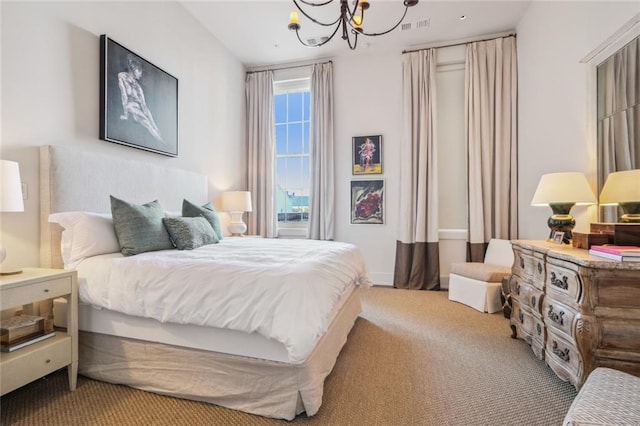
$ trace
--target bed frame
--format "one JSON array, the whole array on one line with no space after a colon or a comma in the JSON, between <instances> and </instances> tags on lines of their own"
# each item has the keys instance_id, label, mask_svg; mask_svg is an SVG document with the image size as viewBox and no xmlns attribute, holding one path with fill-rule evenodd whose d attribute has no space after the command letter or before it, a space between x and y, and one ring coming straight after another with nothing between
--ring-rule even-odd
<instances>
[{"instance_id":1,"label":"bed frame","mask_svg":"<svg viewBox=\"0 0 640 426\"><path fill-rule=\"evenodd\" d=\"M91 326L91 307L85 307L87 318L80 322L79 345L79 373L92 378L177 397L207 402L264 416L290 420L304 411L309 416L315 415L321 405L325 378L331 371L352 327L361 311L358 288L342 305L326 333L319 341L309 357L301 365L206 350L191 347L108 334ZM203 204L209 200L207 176L187 171L160 167L152 164L57 146L42 146L40 150L41 234L41 265L47 267L63 267L60 252L61 228L56 224L48 223L50 213L69 211L87 211L110 214L109 194L140 204L156 199L168 211L181 211L182 200L186 198ZM138 319L119 314L125 323L135 324ZM150 321L153 327L164 328L163 323Z\"/></svg>"}]
</instances>

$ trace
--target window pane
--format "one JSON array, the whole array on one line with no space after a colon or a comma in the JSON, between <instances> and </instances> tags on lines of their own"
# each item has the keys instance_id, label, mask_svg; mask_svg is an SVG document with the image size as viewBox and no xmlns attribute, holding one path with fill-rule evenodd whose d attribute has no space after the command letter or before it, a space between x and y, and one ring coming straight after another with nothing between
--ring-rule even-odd
<instances>
[{"instance_id":1,"label":"window pane","mask_svg":"<svg viewBox=\"0 0 640 426\"><path fill-rule=\"evenodd\" d=\"M304 120L307 121L310 119L310 92L304 92L303 95L303 106L304 112L303 117L304 115Z\"/></svg>"},{"instance_id":2,"label":"window pane","mask_svg":"<svg viewBox=\"0 0 640 426\"><path fill-rule=\"evenodd\" d=\"M302 169L303 173L302 177L304 185L304 190L302 191L306 194L310 194L310 165L309 158L310 157L306 156L302 158Z\"/></svg>"},{"instance_id":3,"label":"window pane","mask_svg":"<svg viewBox=\"0 0 640 426\"><path fill-rule=\"evenodd\" d=\"M287 150L287 143L286 124L279 124L275 126L275 139L276 153L277 155L286 154Z\"/></svg>"},{"instance_id":4,"label":"window pane","mask_svg":"<svg viewBox=\"0 0 640 426\"><path fill-rule=\"evenodd\" d=\"M282 188L286 188L287 184L286 177L286 158L276 158L276 182L277 186Z\"/></svg>"},{"instance_id":5,"label":"window pane","mask_svg":"<svg viewBox=\"0 0 640 426\"><path fill-rule=\"evenodd\" d=\"M303 132L303 127L302 123L288 124L288 154L301 154L303 149L303 137L302 130Z\"/></svg>"},{"instance_id":6,"label":"window pane","mask_svg":"<svg viewBox=\"0 0 640 426\"><path fill-rule=\"evenodd\" d=\"M288 93L288 121L302 121L302 92Z\"/></svg>"},{"instance_id":7,"label":"window pane","mask_svg":"<svg viewBox=\"0 0 640 426\"><path fill-rule=\"evenodd\" d=\"M275 123L286 123L286 104L287 100L286 98L286 94L280 94L274 96L274 107Z\"/></svg>"},{"instance_id":8,"label":"window pane","mask_svg":"<svg viewBox=\"0 0 640 426\"><path fill-rule=\"evenodd\" d=\"M302 190L303 186L302 175L302 157L294 157L292 158L286 158L286 176L287 188L289 192L296 192L299 194Z\"/></svg>"},{"instance_id":9,"label":"window pane","mask_svg":"<svg viewBox=\"0 0 640 426\"><path fill-rule=\"evenodd\" d=\"M309 154L309 142L310 132L309 134L310 127L309 122L305 122L304 124L303 131L304 142L303 143L303 151L305 154Z\"/></svg>"}]
</instances>

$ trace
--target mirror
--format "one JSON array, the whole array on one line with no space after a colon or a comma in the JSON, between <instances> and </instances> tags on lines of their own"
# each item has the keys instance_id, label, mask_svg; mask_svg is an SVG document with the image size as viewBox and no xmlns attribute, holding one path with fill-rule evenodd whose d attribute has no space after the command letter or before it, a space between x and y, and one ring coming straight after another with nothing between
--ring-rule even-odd
<instances>
[{"instance_id":1,"label":"mirror","mask_svg":"<svg viewBox=\"0 0 640 426\"><path fill-rule=\"evenodd\" d=\"M609 173L617 171L640 169L640 37L636 37L597 66L597 160L598 192L599 194ZM601 216L601 222L618 222L618 212L616 207L602 207Z\"/></svg>"}]
</instances>

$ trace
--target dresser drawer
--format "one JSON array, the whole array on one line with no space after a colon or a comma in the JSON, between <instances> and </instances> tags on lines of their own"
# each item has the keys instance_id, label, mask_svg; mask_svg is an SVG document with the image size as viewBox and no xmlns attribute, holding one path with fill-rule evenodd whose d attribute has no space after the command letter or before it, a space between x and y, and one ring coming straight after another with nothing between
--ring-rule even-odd
<instances>
[{"instance_id":1,"label":"dresser drawer","mask_svg":"<svg viewBox=\"0 0 640 426\"><path fill-rule=\"evenodd\" d=\"M547 363L554 371L558 376L575 384L579 382L579 377L582 367L582 359L576 347L571 343L561 337L550 329L547 329L547 338L545 350L545 359Z\"/></svg>"},{"instance_id":2,"label":"dresser drawer","mask_svg":"<svg viewBox=\"0 0 640 426\"><path fill-rule=\"evenodd\" d=\"M533 332L534 326L534 318L530 313L523 309L519 302L516 300L512 300L512 308L511 323L516 324L517 328L528 336L527 342L531 344L531 337ZM525 338L519 335L519 337Z\"/></svg>"},{"instance_id":3,"label":"dresser drawer","mask_svg":"<svg viewBox=\"0 0 640 426\"><path fill-rule=\"evenodd\" d=\"M573 341L574 340L573 331L573 325L577 312L563 304L549 298L546 298L543 303L542 311L544 320L546 325L564 333L569 338Z\"/></svg>"},{"instance_id":4,"label":"dresser drawer","mask_svg":"<svg viewBox=\"0 0 640 426\"><path fill-rule=\"evenodd\" d=\"M72 289L72 280L68 276L63 278L53 279L13 288L3 289L2 294L2 307L5 308L20 306L36 301L54 298L71 293Z\"/></svg>"},{"instance_id":5,"label":"dresser drawer","mask_svg":"<svg viewBox=\"0 0 640 426\"><path fill-rule=\"evenodd\" d=\"M533 256L533 263L532 267L533 273L533 285L540 290L544 290L544 286L546 281L546 263L544 257L541 253L536 252Z\"/></svg>"},{"instance_id":6,"label":"dresser drawer","mask_svg":"<svg viewBox=\"0 0 640 426\"><path fill-rule=\"evenodd\" d=\"M551 263L547 263L547 276L545 290L549 293L555 293L566 297L568 300L577 302L581 296L582 288L580 277L576 271Z\"/></svg>"},{"instance_id":7,"label":"dresser drawer","mask_svg":"<svg viewBox=\"0 0 640 426\"><path fill-rule=\"evenodd\" d=\"M533 276L533 257L531 253L525 252L515 248L514 253L514 263L512 268L512 272L520 276L525 279L531 279Z\"/></svg>"}]
</instances>

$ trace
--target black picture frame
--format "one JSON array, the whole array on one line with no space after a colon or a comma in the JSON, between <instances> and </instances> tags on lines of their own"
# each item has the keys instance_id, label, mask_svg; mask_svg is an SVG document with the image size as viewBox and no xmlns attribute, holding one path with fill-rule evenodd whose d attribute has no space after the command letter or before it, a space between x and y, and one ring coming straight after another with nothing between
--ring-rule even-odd
<instances>
[{"instance_id":1,"label":"black picture frame","mask_svg":"<svg viewBox=\"0 0 640 426\"><path fill-rule=\"evenodd\" d=\"M370 136L356 136L352 138L352 175L359 175L382 174L382 135L374 135ZM370 148L365 148L370 145Z\"/></svg>"},{"instance_id":2,"label":"black picture frame","mask_svg":"<svg viewBox=\"0 0 640 426\"><path fill-rule=\"evenodd\" d=\"M377 179L375 180L353 180L350 182L351 204L351 215L350 224L384 224L384 179Z\"/></svg>"},{"instance_id":3,"label":"black picture frame","mask_svg":"<svg viewBox=\"0 0 640 426\"><path fill-rule=\"evenodd\" d=\"M106 36L100 35L100 120L99 139L173 157L178 157L178 79Z\"/></svg>"}]
</instances>

